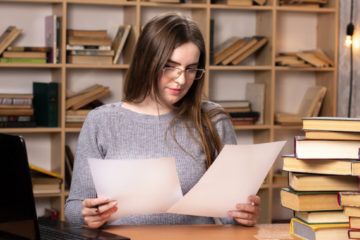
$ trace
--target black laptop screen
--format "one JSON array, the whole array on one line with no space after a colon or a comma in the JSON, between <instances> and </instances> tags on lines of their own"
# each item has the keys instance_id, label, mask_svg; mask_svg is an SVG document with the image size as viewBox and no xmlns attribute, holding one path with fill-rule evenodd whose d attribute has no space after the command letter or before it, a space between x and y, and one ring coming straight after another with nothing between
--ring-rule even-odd
<instances>
[{"instance_id":1,"label":"black laptop screen","mask_svg":"<svg viewBox=\"0 0 360 240\"><path fill-rule=\"evenodd\" d=\"M25 144L22 138L18 136L13 136L4 134L0 134L0 151L1 155L0 166L0 187L1 191L0 206L0 239L5 239L1 236L14 235L28 239L36 239L37 232L36 225L36 211L34 207L34 200L33 196L26 151Z\"/></svg>"}]
</instances>

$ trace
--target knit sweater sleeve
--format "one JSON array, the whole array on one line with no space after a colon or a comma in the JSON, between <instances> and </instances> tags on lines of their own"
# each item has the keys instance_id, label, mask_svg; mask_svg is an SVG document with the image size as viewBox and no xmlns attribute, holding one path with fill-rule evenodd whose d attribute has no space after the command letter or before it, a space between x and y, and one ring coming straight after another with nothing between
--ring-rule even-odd
<instances>
[{"instance_id":1,"label":"knit sweater sleeve","mask_svg":"<svg viewBox=\"0 0 360 240\"><path fill-rule=\"evenodd\" d=\"M77 148L75 156L74 166L72 179L70 192L69 196L66 201L65 208L65 215L68 221L74 224L83 224L84 222L81 212L82 208L81 204L84 199L89 198L96 198L96 192L91 175L87 160L89 157L98 158L103 158L101 151L97 144L97 140L96 136L99 128L100 127L97 120L99 116L96 114L97 110L91 111L85 121L79 136Z\"/></svg>"}]
</instances>

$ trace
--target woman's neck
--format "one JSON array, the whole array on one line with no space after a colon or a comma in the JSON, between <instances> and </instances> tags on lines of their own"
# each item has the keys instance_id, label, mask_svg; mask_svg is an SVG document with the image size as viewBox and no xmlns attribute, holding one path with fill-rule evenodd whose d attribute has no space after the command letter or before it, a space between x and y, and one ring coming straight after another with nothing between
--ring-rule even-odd
<instances>
[{"instance_id":1,"label":"woman's neck","mask_svg":"<svg viewBox=\"0 0 360 240\"><path fill-rule=\"evenodd\" d=\"M131 110L138 113L152 115L160 115L169 113L171 110L170 108L159 103L152 98L153 97L147 96L143 101L138 103L134 102L124 102L122 106L127 109Z\"/></svg>"}]
</instances>

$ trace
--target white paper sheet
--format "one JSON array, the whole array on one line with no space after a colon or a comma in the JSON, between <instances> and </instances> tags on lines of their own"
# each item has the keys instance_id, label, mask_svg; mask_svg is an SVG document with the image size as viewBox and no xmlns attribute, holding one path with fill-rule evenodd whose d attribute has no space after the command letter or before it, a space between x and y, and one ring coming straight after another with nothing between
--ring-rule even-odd
<instances>
[{"instance_id":1,"label":"white paper sheet","mask_svg":"<svg viewBox=\"0 0 360 240\"><path fill-rule=\"evenodd\" d=\"M109 222L112 222L121 217L133 214L143 214L164 213L177 201L182 197L182 193L179 182L174 159L172 158L147 159L141 160L103 160L91 158L88 160L96 191L99 197L106 197L112 200L117 200L118 204L118 211L110 217Z\"/></svg>"},{"instance_id":2,"label":"white paper sheet","mask_svg":"<svg viewBox=\"0 0 360 240\"><path fill-rule=\"evenodd\" d=\"M248 196L253 195L257 193L267 174L284 145L286 141L248 145L225 145L215 161L195 186L180 200L171 207L167 212L182 214L201 216L220 217L227 217L227 211L235 209L236 203L248 203Z\"/></svg>"}]
</instances>

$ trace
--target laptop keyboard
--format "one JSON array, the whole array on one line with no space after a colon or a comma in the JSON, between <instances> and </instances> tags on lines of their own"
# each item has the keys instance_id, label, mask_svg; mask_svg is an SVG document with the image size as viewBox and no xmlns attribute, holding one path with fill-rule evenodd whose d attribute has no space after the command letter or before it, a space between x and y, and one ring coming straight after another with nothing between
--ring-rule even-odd
<instances>
[{"instance_id":1,"label":"laptop keyboard","mask_svg":"<svg viewBox=\"0 0 360 240\"><path fill-rule=\"evenodd\" d=\"M53 228L39 224L40 236L41 239L46 240L88 240L89 238L79 235L68 232L65 232L58 229Z\"/></svg>"}]
</instances>

